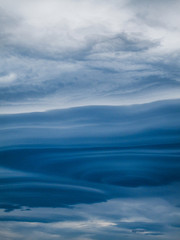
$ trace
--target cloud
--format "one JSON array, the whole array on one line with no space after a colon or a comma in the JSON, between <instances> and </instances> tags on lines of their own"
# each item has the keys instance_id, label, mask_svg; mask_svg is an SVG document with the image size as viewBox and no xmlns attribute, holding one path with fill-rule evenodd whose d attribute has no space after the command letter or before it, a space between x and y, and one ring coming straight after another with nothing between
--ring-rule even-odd
<instances>
[{"instance_id":1,"label":"cloud","mask_svg":"<svg viewBox=\"0 0 180 240\"><path fill-rule=\"evenodd\" d=\"M173 1L169 7L169 2L154 2L148 3L133 1L87 1L55 1L12 1L7 2L1 1L1 57L0 65L4 72L2 76L9 76L10 72L15 73L18 77L15 82L1 86L1 109L5 112L31 110L41 111L49 109L93 104L105 104L118 105L149 102L173 98L179 98L179 47L176 39L179 39L179 32L177 24L179 17L177 13L178 1ZM157 16L162 8L162 17ZM149 9L147 13L147 4Z\"/></svg>"},{"instance_id":2,"label":"cloud","mask_svg":"<svg viewBox=\"0 0 180 240\"><path fill-rule=\"evenodd\" d=\"M15 73L10 73L10 74L3 76L0 77L0 84L1 86L8 85L13 82L17 79L17 77Z\"/></svg>"},{"instance_id":3,"label":"cloud","mask_svg":"<svg viewBox=\"0 0 180 240\"><path fill-rule=\"evenodd\" d=\"M179 103L180 84L179 77L180 57L179 0L154 0L150 1L134 0L76 0L59 1L55 0L0 0L0 22L1 26L0 39L0 132L2 136L0 143L0 238L12 240L31 239L113 240L126 239L140 240L179 239L179 184L180 180L179 149L180 118Z\"/></svg>"},{"instance_id":4,"label":"cloud","mask_svg":"<svg viewBox=\"0 0 180 240\"><path fill-rule=\"evenodd\" d=\"M131 197L159 195L161 191L157 194L155 190L158 186L162 188L176 183L180 181L179 172L178 154L179 140L179 101L176 100L140 105L118 107L112 106L83 107L37 113L15 114L1 115L1 132L4 138L1 140L0 163L4 173L1 178L2 190L6 189L1 198L2 207L6 205L6 212L23 206L32 207L65 207L82 203L87 203L102 202L117 197ZM45 197L47 192L52 193L47 197ZM146 188L152 191L145 191Z\"/></svg>"},{"instance_id":5,"label":"cloud","mask_svg":"<svg viewBox=\"0 0 180 240\"><path fill-rule=\"evenodd\" d=\"M19 233L22 238L26 234L31 231L33 236L39 239L45 236L53 240L53 236L48 234L53 234L60 238L73 239L107 239L111 238L116 239L120 237L137 239L147 239L147 235L153 236L153 239L159 239L158 236L169 237L171 236L173 239L177 239L175 228L171 226L172 222L172 215L174 218L177 214L177 208L172 205L167 201L160 198L129 199L113 199L104 203L86 204L81 204L71 208L59 208L55 209L49 208L35 208L30 211L21 212L19 209L9 213L1 213L1 218L5 220L8 227L9 233ZM14 220L13 222L9 221L7 216L4 215L7 214ZM37 213L42 218L37 219ZM1 230L1 235L7 231L5 228L3 233Z\"/></svg>"},{"instance_id":6,"label":"cloud","mask_svg":"<svg viewBox=\"0 0 180 240\"><path fill-rule=\"evenodd\" d=\"M22 114L2 115L0 116L1 124L1 132L4 137L1 141L2 146L18 144L45 144L49 145L56 144L69 145L74 144L74 139L76 139L76 144L83 144L85 139L90 144L97 144L97 146L103 146L103 144L116 144L116 146L136 146L143 143L146 144L152 144L153 140L155 144L166 144L178 142L179 125L177 120L179 117L179 101L175 100L176 101L165 101L148 104L129 106L94 106L57 110L40 113L30 113Z\"/></svg>"}]
</instances>

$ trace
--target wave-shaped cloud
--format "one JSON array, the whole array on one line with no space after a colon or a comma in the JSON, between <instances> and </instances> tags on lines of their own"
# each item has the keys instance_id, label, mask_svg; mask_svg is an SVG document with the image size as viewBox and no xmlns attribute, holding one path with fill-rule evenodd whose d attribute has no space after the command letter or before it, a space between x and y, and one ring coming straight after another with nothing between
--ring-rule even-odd
<instances>
[{"instance_id":1,"label":"wave-shaped cloud","mask_svg":"<svg viewBox=\"0 0 180 240\"><path fill-rule=\"evenodd\" d=\"M179 101L163 101L150 104L138 105L122 107L108 106L95 106L83 107L37 113L2 115L0 116L1 126L0 130L4 138L0 140L2 146L18 144L44 144L51 145L55 144L63 146L64 145L83 145L84 142L98 146L103 146L104 144L121 146L149 144L170 143L178 142L179 130Z\"/></svg>"},{"instance_id":2,"label":"wave-shaped cloud","mask_svg":"<svg viewBox=\"0 0 180 240\"><path fill-rule=\"evenodd\" d=\"M31 224L44 232L43 237L52 238L53 236L48 234L44 228L44 223L50 231L54 229L57 238L61 235L67 239L73 239L73 236L85 238L86 234L92 234L92 228L96 230L92 239L107 238L115 238L117 233L118 237L132 237L130 233L145 240L148 235L158 240L159 236L172 236L172 232L178 229L178 220L175 216L179 204L178 191L180 179L179 148L179 100L171 100L131 106L91 106L57 110L44 112L13 114L5 114L0 116L1 125L0 130L2 135L0 153L0 180L1 184L0 207L2 214L0 220L8 223L9 229L23 235L21 230L24 222L28 233ZM158 209L151 214L155 201L158 206L164 206L162 212L165 216L166 221L157 217ZM9 233L0 231L2 238ZM154 202L149 210L149 201ZM42 234L37 234L36 238L41 238ZM119 214L113 208L119 208ZM39 210L41 215L36 216ZM10 228L13 221L13 230ZM173 211L174 215L168 216ZM49 211L44 215L43 211ZM113 205L116 200L116 207Z\"/></svg>"},{"instance_id":3,"label":"wave-shaped cloud","mask_svg":"<svg viewBox=\"0 0 180 240\"><path fill-rule=\"evenodd\" d=\"M74 204L79 202L104 201L119 195L116 190L117 186L122 187L121 193L123 196L132 195L130 188L143 187L163 186L180 181L179 174L180 168L178 159L179 135L179 101L167 101L149 104L120 107L101 106L93 107L84 107L38 113L4 115L0 117L1 121L1 128L0 130L3 135L3 141L1 141L0 161L1 167L18 171L27 172L27 176L20 176L9 178L3 177L1 181L7 184L14 182L14 189L18 190L17 199L14 191L10 198L15 200L15 206L24 205L33 206L33 204L40 206L42 204L29 198L20 197L19 189L23 192L30 191L32 196L36 194L36 199L41 199L45 188L48 192L52 191L53 200L55 195L57 200L53 205L61 206ZM51 199L46 198L47 202L43 200L44 205L48 207L51 203ZM74 192L77 197L68 197ZM45 182L46 176L50 183ZM123 191L123 187L130 189Z\"/></svg>"},{"instance_id":4,"label":"wave-shaped cloud","mask_svg":"<svg viewBox=\"0 0 180 240\"><path fill-rule=\"evenodd\" d=\"M180 176L179 150L180 144L180 113L179 108L180 86L179 77L180 29L178 24L180 20L179 10L180 4L179 0L146 0L97 0L68 0L64 1L54 0L0 0L0 111L0 239L18 240L47 239L96 240L122 239L145 240L153 238L153 240L164 239L178 240L179 236Z\"/></svg>"}]
</instances>

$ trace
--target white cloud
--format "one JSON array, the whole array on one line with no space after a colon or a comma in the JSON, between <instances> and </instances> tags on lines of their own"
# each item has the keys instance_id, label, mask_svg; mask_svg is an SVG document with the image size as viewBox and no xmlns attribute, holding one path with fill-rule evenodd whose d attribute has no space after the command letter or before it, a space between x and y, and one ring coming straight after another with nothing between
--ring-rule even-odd
<instances>
[{"instance_id":1,"label":"white cloud","mask_svg":"<svg viewBox=\"0 0 180 240\"><path fill-rule=\"evenodd\" d=\"M51 226L55 228L59 228L78 229L83 229L81 230L89 229L91 232L91 228L94 232L94 229L102 228L104 227L115 226L116 224L112 222L101 220L95 219L91 219L93 220L83 221L76 221L78 222L72 221L68 221L52 223Z\"/></svg>"},{"instance_id":2,"label":"white cloud","mask_svg":"<svg viewBox=\"0 0 180 240\"><path fill-rule=\"evenodd\" d=\"M48 109L70 106L93 104L129 104L161 100L169 98L179 98L180 88L178 84L179 78L178 71L172 69L173 63L178 70L180 64L179 60L180 49L179 40L180 36L179 25L180 17L178 13L179 1L139 1L133 0L110 1L80 0L76 1L70 0L65 1L51 0L10 0L4 1L0 0L1 8L1 53L0 68L5 72L14 72L0 78L1 86L11 87L13 82L13 89L3 89L2 99L3 105L9 107L35 105L38 111ZM146 81L152 76L157 78L156 84ZM129 93L136 92L135 96ZM168 85L165 79L169 79Z\"/></svg>"},{"instance_id":3,"label":"white cloud","mask_svg":"<svg viewBox=\"0 0 180 240\"><path fill-rule=\"evenodd\" d=\"M0 86L3 86L8 85L15 81L17 79L17 75L14 73L9 73L8 75L0 76Z\"/></svg>"},{"instance_id":4,"label":"white cloud","mask_svg":"<svg viewBox=\"0 0 180 240\"><path fill-rule=\"evenodd\" d=\"M172 224L177 224L179 219L179 209L163 198L168 198L168 196L162 198L131 198L113 199L103 203L87 204L81 204L77 205L72 208L32 208L31 211L20 211L18 209L8 213L1 212L1 216L4 217L8 214L10 218L15 220L12 222L6 221L6 226L4 229L4 222L0 224L0 237L9 236L9 239L16 239L16 234L20 232L20 236L17 235L17 239L24 239L24 236L29 237L26 239L45 239L43 238L52 239L96 239L103 238L104 235L109 239L116 239L117 236L123 239L127 238L138 239L142 236L146 236L141 239L147 239L146 233L148 233L153 236L156 234L163 234L163 237L169 239L177 239L178 233L177 228L172 228ZM43 221L49 219L50 219L50 222ZM42 221L35 221L40 218ZM69 220L73 217L73 220Z\"/></svg>"}]
</instances>

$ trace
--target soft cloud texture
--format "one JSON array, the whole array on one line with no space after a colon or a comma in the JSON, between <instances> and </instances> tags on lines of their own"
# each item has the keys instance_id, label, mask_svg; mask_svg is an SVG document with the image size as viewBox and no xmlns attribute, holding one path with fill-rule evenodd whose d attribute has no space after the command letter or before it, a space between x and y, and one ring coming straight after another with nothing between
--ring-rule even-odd
<instances>
[{"instance_id":1,"label":"soft cloud texture","mask_svg":"<svg viewBox=\"0 0 180 240\"><path fill-rule=\"evenodd\" d=\"M32 0L0 0L0 131L0 205L0 239L5 240L43 239L74 240L179 240L180 232L180 164L179 160L180 152L180 107L180 73L180 38L179 15L180 1L175 0Z\"/></svg>"},{"instance_id":2,"label":"soft cloud texture","mask_svg":"<svg viewBox=\"0 0 180 240\"><path fill-rule=\"evenodd\" d=\"M82 105L95 105L104 104L118 105L149 102L159 100L179 98L179 52L180 48L178 39L180 38L178 23L179 19L179 1L98 1L45 1L40 0L34 1L9 0L5 2L1 0L1 58L0 65L3 70L1 76L11 76L12 72L18 77L16 81L10 81L5 85L0 82L1 88L1 106L3 112L16 112L59 108Z\"/></svg>"}]
</instances>

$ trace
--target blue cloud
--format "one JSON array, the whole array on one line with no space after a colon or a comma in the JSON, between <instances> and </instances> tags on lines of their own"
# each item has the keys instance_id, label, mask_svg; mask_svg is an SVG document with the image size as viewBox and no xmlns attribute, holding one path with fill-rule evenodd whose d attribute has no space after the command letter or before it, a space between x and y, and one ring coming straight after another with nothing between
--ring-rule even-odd
<instances>
[{"instance_id":1,"label":"blue cloud","mask_svg":"<svg viewBox=\"0 0 180 240\"><path fill-rule=\"evenodd\" d=\"M12 169L22 172L22 176L18 174L14 176L1 178L1 182L7 189L2 198L2 207L7 202L9 211L18 206L39 207L59 207L72 205L82 203L102 202L115 197L136 197L133 190L139 187L144 188L162 186L173 184L180 181L179 175L180 169L178 152L179 146L179 101L167 101L148 104L123 107L111 107L104 106L76 108L38 113L3 115L1 117L1 131L4 135L0 155L1 159L0 163L2 168ZM136 190L138 194L145 197L152 193ZM14 190L7 188L10 184L14 184ZM45 197L47 192L52 193ZM120 187L118 191L116 187Z\"/></svg>"},{"instance_id":2,"label":"blue cloud","mask_svg":"<svg viewBox=\"0 0 180 240\"><path fill-rule=\"evenodd\" d=\"M179 45L180 33L178 24L180 20L179 14L180 2L176 0L168 1L114 0L92 1L84 0L48 1L38 0L34 1L0 0L0 109L0 239L5 240L59 239L84 240L118 240L179 239L180 173L179 153L180 147L180 118Z\"/></svg>"}]
</instances>

